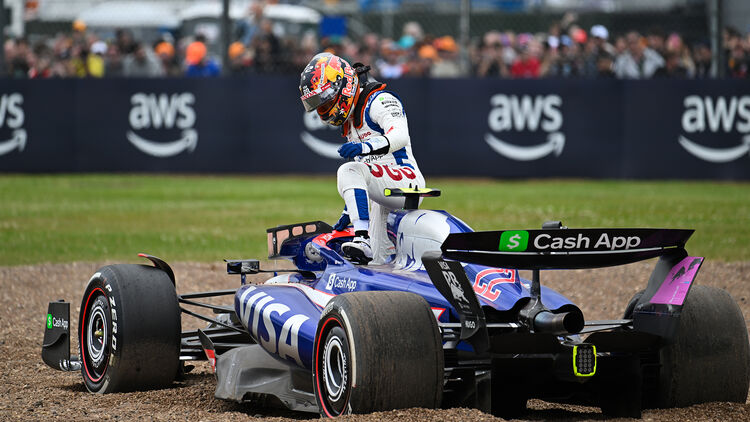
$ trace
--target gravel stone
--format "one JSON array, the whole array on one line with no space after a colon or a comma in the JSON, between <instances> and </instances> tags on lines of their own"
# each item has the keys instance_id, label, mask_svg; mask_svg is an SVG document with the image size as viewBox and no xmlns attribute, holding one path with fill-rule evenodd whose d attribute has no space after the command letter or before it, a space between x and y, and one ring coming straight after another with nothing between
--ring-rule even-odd
<instances>
[{"instance_id":1,"label":"gravel stone","mask_svg":"<svg viewBox=\"0 0 750 422\"><path fill-rule=\"evenodd\" d=\"M285 421L318 419L318 415L292 412L264 403L237 404L218 400L213 397L215 380L207 363L198 361L195 369L172 388L153 391L99 395L87 393L79 373L61 373L42 364L40 353L48 302L64 298L71 303L71 326L76 334L81 296L89 278L98 268L109 263L76 262L64 264L47 264L31 266L0 267L0 368L0 420L20 421L63 420L128 420L183 421ZM587 320L619 318L632 294L644 288L655 262L651 261L606 269L542 272L542 284L562 292L581 307ZM719 287L728 290L739 304L747 322L750 318L750 262L724 263L707 261L699 273L697 283ZM750 403L710 403L678 409L644 411L643 420L651 421L750 421ZM343 421L359 422L380 421L490 421L499 419L474 409L408 409L342 417ZM239 286L239 277L226 275L223 264L175 263L174 267L179 293L233 288ZM521 420L603 420L599 408L565 405L530 399L529 410ZM183 315L183 328L203 327L202 322ZM72 340L72 353L76 354L77 342ZM265 268L280 264L270 262Z\"/></svg>"}]
</instances>

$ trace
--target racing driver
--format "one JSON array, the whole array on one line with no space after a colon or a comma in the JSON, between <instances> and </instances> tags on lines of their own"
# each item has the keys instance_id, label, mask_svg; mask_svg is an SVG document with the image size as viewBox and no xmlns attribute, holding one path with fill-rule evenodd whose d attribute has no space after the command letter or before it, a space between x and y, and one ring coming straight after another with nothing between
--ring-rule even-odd
<instances>
[{"instance_id":1,"label":"racing driver","mask_svg":"<svg viewBox=\"0 0 750 422\"><path fill-rule=\"evenodd\" d=\"M425 186L424 179L412 154L406 114L398 96L385 90L386 85L373 79L368 74L370 67L359 63L350 64L338 56L325 52L315 55L301 74L300 88L301 100L307 112L316 110L321 120L331 125L341 127L342 135L347 140L338 150L339 155L348 161L340 166L337 172L337 188L345 203L344 211L333 229L340 231L352 224L355 232L355 237L342 245L342 252L353 261L361 264L385 262L393 247L386 235L386 217L391 210L403 207L405 200L401 197L385 197L384 188L416 188Z\"/></svg>"}]
</instances>

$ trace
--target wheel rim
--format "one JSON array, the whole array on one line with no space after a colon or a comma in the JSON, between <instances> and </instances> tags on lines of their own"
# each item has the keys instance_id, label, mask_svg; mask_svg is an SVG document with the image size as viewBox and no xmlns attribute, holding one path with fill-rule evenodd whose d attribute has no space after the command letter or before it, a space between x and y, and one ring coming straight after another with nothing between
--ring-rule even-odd
<instances>
[{"instance_id":1,"label":"wheel rim","mask_svg":"<svg viewBox=\"0 0 750 422\"><path fill-rule=\"evenodd\" d=\"M88 321L87 328L86 345L92 365L96 368L100 367L104 359L105 353L107 333L106 318L101 301L96 301L91 311L91 316Z\"/></svg>"},{"instance_id":2,"label":"wheel rim","mask_svg":"<svg viewBox=\"0 0 750 422\"><path fill-rule=\"evenodd\" d=\"M336 336L331 336L325 346L323 360L323 373L327 397L332 404L338 402L346 391L347 373L347 364L346 355L340 338Z\"/></svg>"},{"instance_id":3,"label":"wheel rim","mask_svg":"<svg viewBox=\"0 0 750 422\"><path fill-rule=\"evenodd\" d=\"M109 310L106 296L101 288L95 288L90 293L86 301L82 322L82 329L80 335L80 339L82 359L86 377L93 383L97 383L102 380L107 368L110 351L108 342L109 336L109 327L107 316Z\"/></svg>"},{"instance_id":4,"label":"wheel rim","mask_svg":"<svg viewBox=\"0 0 750 422\"><path fill-rule=\"evenodd\" d=\"M345 333L339 322L335 317L330 317L322 324L316 344L315 361L315 372L316 394L321 412L328 417L336 417L350 412L349 403L351 391L350 384L350 373L349 344Z\"/></svg>"}]
</instances>

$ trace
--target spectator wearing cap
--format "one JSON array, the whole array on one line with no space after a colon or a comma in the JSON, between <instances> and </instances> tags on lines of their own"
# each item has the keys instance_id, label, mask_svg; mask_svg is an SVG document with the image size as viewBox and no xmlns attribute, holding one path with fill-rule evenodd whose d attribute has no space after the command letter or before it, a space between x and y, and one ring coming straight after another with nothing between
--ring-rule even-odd
<instances>
[{"instance_id":1,"label":"spectator wearing cap","mask_svg":"<svg viewBox=\"0 0 750 422\"><path fill-rule=\"evenodd\" d=\"M652 49L647 47L638 33L633 31L626 35L627 49L615 59L614 70L618 79L646 79L651 78L658 69L664 66L664 58Z\"/></svg>"},{"instance_id":2,"label":"spectator wearing cap","mask_svg":"<svg viewBox=\"0 0 750 422\"><path fill-rule=\"evenodd\" d=\"M108 47L104 41L99 40L91 44L90 53L88 59L89 76L100 78L104 76L106 68L104 56L106 55Z\"/></svg>"},{"instance_id":3,"label":"spectator wearing cap","mask_svg":"<svg viewBox=\"0 0 750 422\"><path fill-rule=\"evenodd\" d=\"M724 45L726 57L726 76L734 78L748 78L750 75L750 60L746 51L743 38L738 30L733 27L729 26L724 29Z\"/></svg>"},{"instance_id":4,"label":"spectator wearing cap","mask_svg":"<svg viewBox=\"0 0 750 422\"><path fill-rule=\"evenodd\" d=\"M608 41L609 35L608 29L602 25L598 24L592 26L589 31L590 37L584 61L584 75L591 78L604 77L609 77L613 75L612 69L607 69L607 66L611 67L613 63L613 59L616 54L615 49Z\"/></svg>"},{"instance_id":5,"label":"spectator wearing cap","mask_svg":"<svg viewBox=\"0 0 750 422\"><path fill-rule=\"evenodd\" d=\"M424 78L430 76L430 71L433 65L439 58L438 53L434 46L428 43L422 43L416 50L416 54L411 54L405 65L406 69L405 76L411 77Z\"/></svg>"},{"instance_id":6,"label":"spectator wearing cap","mask_svg":"<svg viewBox=\"0 0 750 422\"><path fill-rule=\"evenodd\" d=\"M123 75L127 77L159 77L164 75L164 71L159 61L152 52L150 48L145 48L143 44L137 44L137 45L133 53L127 55L123 60Z\"/></svg>"},{"instance_id":7,"label":"spectator wearing cap","mask_svg":"<svg viewBox=\"0 0 750 422\"><path fill-rule=\"evenodd\" d=\"M173 45L167 41L159 41L154 48L154 53L159 60L166 76L175 77L182 76L182 72L179 65L175 59L175 50Z\"/></svg>"},{"instance_id":8,"label":"spectator wearing cap","mask_svg":"<svg viewBox=\"0 0 750 422\"><path fill-rule=\"evenodd\" d=\"M87 26L85 22L80 19L75 19L72 24L72 38L74 43L85 43L86 41L87 30Z\"/></svg>"},{"instance_id":9,"label":"spectator wearing cap","mask_svg":"<svg viewBox=\"0 0 750 422\"><path fill-rule=\"evenodd\" d=\"M250 74L252 62L252 58L248 51L245 47L243 43L239 41L236 41L230 44L228 51L229 63L229 74L233 76L242 76Z\"/></svg>"},{"instance_id":10,"label":"spectator wearing cap","mask_svg":"<svg viewBox=\"0 0 750 422\"><path fill-rule=\"evenodd\" d=\"M187 46L185 56L186 65L185 76L192 77L215 77L221 74L220 68L216 62L207 56L207 50L203 36L198 36L195 41L194 41Z\"/></svg>"},{"instance_id":11,"label":"spectator wearing cap","mask_svg":"<svg viewBox=\"0 0 750 422\"><path fill-rule=\"evenodd\" d=\"M462 75L461 67L458 61L458 45L453 37L446 35L435 40L433 44L438 52L439 60L434 63L430 70L430 76L436 78L455 78Z\"/></svg>"}]
</instances>

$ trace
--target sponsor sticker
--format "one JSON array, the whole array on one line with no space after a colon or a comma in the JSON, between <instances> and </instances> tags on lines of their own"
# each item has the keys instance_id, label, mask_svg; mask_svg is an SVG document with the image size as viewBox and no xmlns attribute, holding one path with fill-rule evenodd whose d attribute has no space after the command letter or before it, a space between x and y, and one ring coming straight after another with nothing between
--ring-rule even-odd
<instances>
[{"instance_id":1,"label":"sponsor sticker","mask_svg":"<svg viewBox=\"0 0 750 422\"><path fill-rule=\"evenodd\" d=\"M527 248L529 236L528 231L520 230L515 231L506 231L502 233L498 248L499 251L508 252L514 252L525 251Z\"/></svg>"},{"instance_id":2,"label":"sponsor sticker","mask_svg":"<svg viewBox=\"0 0 750 422\"><path fill-rule=\"evenodd\" d=\"M127 140L144 153L156 157L163 158L175 156L183 152L194 152L198 142L198 133L195 127L197 114L194 107L196 100L194 93L188 92L170 94L164 93L151 93L139 92L131 95L131 107L128 117L130 128L126 133ZM175 130L180 132L180 138L167 142L157 141L145 138L143 131L148 131L149 136L165 131L174 132Z\"/></svg>"},{"instance_id":3,"label":"sponsor sticker","mask_svg":"<svg viewBox=\"0 0 750 422\"><path fill-rule=\"evenodd\" d=\"M326 287L327 290L332 290L335 288L341 289L345 289L351 291L355 290L358 282L347 277L340 277L335 274L331 274L327 282Z\"/></svg>"},{"instance_id":4,"label":"sponsor sticker","mask_svg":"<svg viewBox=\"0 0 750 422\"><path fill-rule=\"evenodd\" d=\"M275 300L276 299L252 286L246 289L240 296L240 311L239 315L243 323L255 340L269 353L276 354L282 359L292 360L301 366L304 366L300 356L299 343L299 332L303 324L311 318L302 314L293 314L290 307ZM271 313L277 314L274 318Z\"/></svg>"},{"instance_id":5,"label":"sponsor sticker","mask_svg":"<svg viewBox=\"0 0 750 422\"><path fill-rule=\"evenodd\" d=\"M488 125L491 132L485 133L485 142L497 153L512 160L519 161L537 160L550 155L557 157L562 154L565 144L565 137L563 130L562 97L554 94L548 95L524 96L497 94L490 98L491 109L488 115ZM526 134L535 134L546 141L532 145L518 145L507 137L514 138L521 133ZM504 132L508 134L502 134L502 140L499 136Z\"/></svg>"},{"instance_id":6,"label":"sponsor sticker","mask_svg":"<svg viewBox=\"0 0 750 422\"><path fill-rule=\"evenodd\" d=\"M48 313L47 316L47 329L60 328L62 328L66 330L68 329L69 323L67 320L60 318L59 319L52 316L52 314Z\"/></svg>"},{"instance_id":7,"label":"sponsor sticker","mask_svg":"<svg viewBox=\"0 0 750 422\"><path fill-rule=\"evenodd\" d=\"M702 160L715 163L727 163L748 155L750 151L750 135L746 135L750 129L750 96L713 97L707 96L690 95L683 99L684 111L682 115L681 124L684 134L679 135L678 142L686 151ZM736 137L737 141L728 144L723 141ZM717 141L720 145L711 145Z\"/></svg>"},{"instance_id":8,"label":"sponsor sticker","mask_svg":"<svg viewBox=\"0 0 750 422\"><path fill-rule=\"evenodd\" d=\"M0 129L7 127L11 133L6 135L4 130L2 130L3 134L0 134L0 156L7 154L15 150L19 152L23 152L27 142L27 134L26 130L23 126L25 121L25 114L23 108L24 99L22 94L18 93L12 93L8 94L4 94L0 96ZM10 139L4 139L9 135Z\"/></svg>"}]
</instances>

